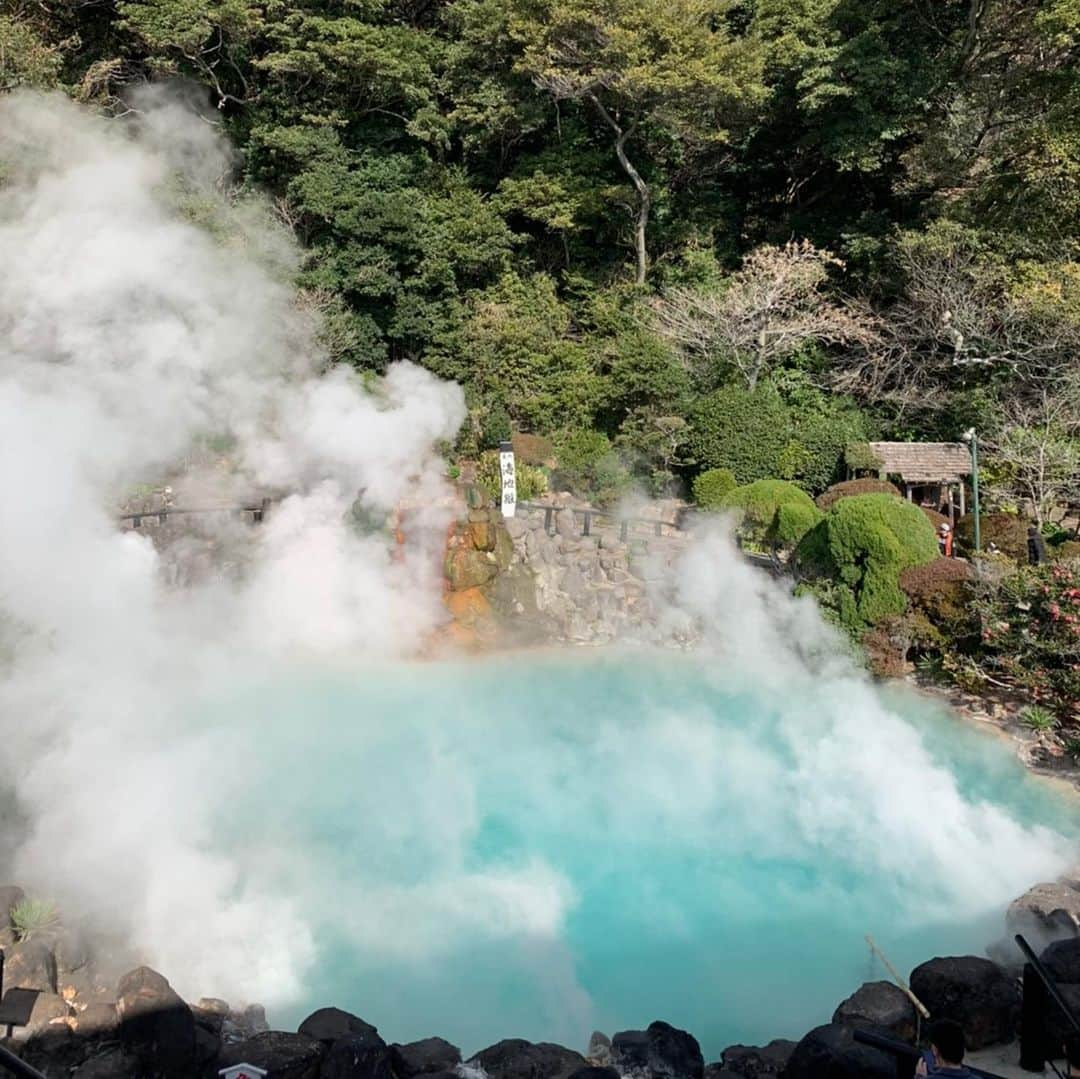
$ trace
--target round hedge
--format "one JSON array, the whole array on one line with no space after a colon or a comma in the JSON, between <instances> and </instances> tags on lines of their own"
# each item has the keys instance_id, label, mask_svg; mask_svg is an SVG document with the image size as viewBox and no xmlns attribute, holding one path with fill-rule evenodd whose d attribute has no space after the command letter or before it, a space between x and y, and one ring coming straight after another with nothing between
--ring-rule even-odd
<instances>
[{"instance_id":1,"label":"round hedge","mask_svg":"<svg viewBox=\"0 0 1080 1079\"><path fill-rule=\"evenodd\" d=\"M698 401L691 415L688 447L696 462L705 469L729 468L740 483L747 484L776 474L778 461L789 441L788 410L777 392L766 384L752 392L741 386L728 385Z\"/></svg>"},{"instance_id":2,"label":"round hedge","mask_svg":"<svg viewBox=\"0 0 1080 1079\"><path fill-rule=\"evenodd\" d=\"M1027 529L1032 522L1015 514L1003 513L981 514L980 521L980 536L983 553L991 542L995 543L1001 552L1021 564L1027 564ZM956 542L967 552L974 552L974 514L968 514L957 522L955 532Z\"/></svg>"},{"instance_id":3,"label":"round hedge","mask_svg":"<svg viewBox=\"0 0 1080 1079\"><path fill-rule=\"evenodd\" d=\"M826 512L840 499L858 495L875 493L888 494L898 498L902 497L900 490L893 484L887 481L872 477L848 480L829 486L815 501L819 509Z\"/></svg>"},{"instance_id":4,"label":"round hedge","mask_svg":"<svg viewBox=\"0 0 1080 1079\"><path fill-rule=\"evenodd\" d=\"M722 506L743 511L740 530L746 537L758 542L766 542L789 548L794 547L805 534L821 520L821 515L808 494L793 484L782 480L768 479L732 489L723 499Z\"/></svg>"},{"instance_id":5,"label":"round hedge","mask_svg":"<svg viewBox=\"0 0 1080 1079\"><path fill-rule=\"evenodd\" d=\"M802 572L809 576L827 577L834 583L840 621L851 629L863 629L906 610L907 600L899 585L900 574L907 568L932 562L940 556L933 526L918 507L888 494L866 494L838 500L828 513L803 539L796 552L796 562Z\"/></svg>"},{"instance_id":6,"label":"round hedge","mask_svg":"<svg viewBox=\"0 0 1080 1079\"><path fill-rule=\"evenodd\" d=\"M726 496L738 485L733 473L727 468L714 468L702 472L693 480L692 493L695 504L704 510L714 510L722 507Z\"/></svg>"}]
</instances>

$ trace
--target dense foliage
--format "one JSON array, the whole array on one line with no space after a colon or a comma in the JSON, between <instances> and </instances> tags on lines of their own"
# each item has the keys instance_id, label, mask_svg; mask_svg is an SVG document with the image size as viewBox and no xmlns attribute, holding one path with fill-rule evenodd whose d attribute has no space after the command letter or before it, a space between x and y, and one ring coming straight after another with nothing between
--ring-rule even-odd
<instances>
[{"instance_id":1,"label":"dense foliage","mask_svg":"<svg viewBox=\"0 0 1080 1079\"><path fill-rule=\"evenodd\" d=\"M866 494L839 500L816 526L805 535L795 554L800 571L810 579L820 578L829 583L820 598L833 607L840 623L852 630L877 625L887 617L904 613L908 603L900 585L900 576L907 568L935 561L939 553L933 527L916 506L887 494Z\"/></svg>"},{"instance_id":2,"label":"dense foliage","mask_svg":"<svg viewBox=\"0 0 1080 1079\"><path fill-rule=\"evenodd\" d=\"M793 484L780 480L760 480L751 484L734 488L721 501L721 506L739 512L739 534L752 542L787 549L792 549L823 516L805 492Z\"/></svg>"},{"instance_id":3,"label":"dense foliage","mask_svg":"<svg viewBox=\"0 0 1080 1079\"><path fill-rule=\"evenodd\" d=\"M735 476L729 469L713 468L700 472L694 479L692 487L693 500L698 507L705 510L716 510L724 507L726 496L738 486Z\"/></svg>"},{"instance_id":4,"label":"dense foliage","mask_svg":"<svg viewBox=\"0 0 1080 1079\"><path fill-rule=\"evenodd\" d=\"M1075 0L819 0L357 0L124 0L54 5L0 0L0 93L24 86L61 89L127 123L139 123L141 86L182 76L187 100L229 135L238 151L236 184L262 187L306 250L298 282L305 302L322 316L331 357L374 371L403 356L464 383L471 412L458 451L472 456L522 431L561 442L595 430L608 440L601 462L567 467L569 481L618 488L625 476L657 494L703 469L730 468L740 483L785 478L816 494L844 475L844 450L872 436L950 438L974 424L984 436L987 508L1027 506L1041 524L1080 492L1076 357L1080 341L1080 15Z\"/></svg>"}]
</instances>

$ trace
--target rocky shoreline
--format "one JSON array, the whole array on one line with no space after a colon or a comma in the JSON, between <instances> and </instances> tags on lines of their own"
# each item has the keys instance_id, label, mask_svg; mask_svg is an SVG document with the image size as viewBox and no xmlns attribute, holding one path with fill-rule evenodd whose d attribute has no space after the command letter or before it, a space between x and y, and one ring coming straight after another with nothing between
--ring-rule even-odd
<instances>
[{"instance_id":1,"label":"rocky shoreline","mask_svg":"<svg viewBox=\"0 0 1080 1079\"><path fill-rule=\"evenodd\" d=\"M182 1000L162 974L139 966L112 982L99 974L94 953L60 927L21 940L10 913L23 899L22 888L0 887L0 946L4 954L4 986L32 991L28 1021L0 1043L52 1079L210 1079L231 1066L248 1063L270 1079L756 1079L763 1076L816 1079L855 1075L893 1079L896 1073L894 1057L854 1041L855 1029L867 1029L914 1046L920 1042L920 1020L907 993L889 981L867 982L838 1004L830 1020L796 1041L777 1039L764 1046L729 1045L715 1062L706 1062L695 1036L658 1020L641 1030L594 1034L582 1052L554 1044L507 1038L464 1058L459 1048L436 1036L407 1044L387 1043L372 1024L335 1007L319 1008L294 1031L271 1030L260 1005L236 1009L220 999ZM1011 943L990 946L987 956L933 957L910 972L909 987L935 1018L952 1018L964 1025L971 1051L1004 1046L1014 1059L1023 1003L1019 952ZM1006 933L1024 932L1060 984L1066 1000L1080 1009L1080 870L1032 888L1010 906L1005 918ZM1063 1014L1048 1015L1049 1041L1059 1043L1066 1030Z\"/></svg>"}]
</instances>

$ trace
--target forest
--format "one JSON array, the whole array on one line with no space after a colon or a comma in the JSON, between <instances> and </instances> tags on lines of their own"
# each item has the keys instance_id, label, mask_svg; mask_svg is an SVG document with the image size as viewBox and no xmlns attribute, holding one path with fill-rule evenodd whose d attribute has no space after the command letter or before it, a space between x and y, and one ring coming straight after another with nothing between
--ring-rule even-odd
<instances>
[{"instance_id":1,"label":"forest","mask_svg":"<svg viewBox=\"0 0 1080 1079\"><path fill-rule=\"evenodd\" d=\"M1029 520L1064 546L1062 522L1080 498L1080 0L51 0L0 0L0 91L54 87L119 119L137 112L140 87L173 80L236 147L235 194L269 192L278 218L300 241L299 299L318 318L329 361L375 372L406 358L465 387L469 417L454 453L473 458L515 434L573 490L604 505L634 487L658 495L696 491L704 505L722 488L785 480L813 497L861 468L868 439L954 441L973 428L982 443L984 512ZM1064 711L1075 691L1075 630L1058 644L1069 681Z\"/></svg>"}]
</instances>

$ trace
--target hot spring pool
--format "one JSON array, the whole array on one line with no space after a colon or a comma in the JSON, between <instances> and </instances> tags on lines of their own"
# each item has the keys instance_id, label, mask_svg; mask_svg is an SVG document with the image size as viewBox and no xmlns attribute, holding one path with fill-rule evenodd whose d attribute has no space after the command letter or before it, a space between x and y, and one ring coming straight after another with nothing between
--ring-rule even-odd
<instances>
[{"instance_id":1,"label":"hot spring pool","mask_svg":"<svg viewBox=\"0 0 1080 1079\"><path fill-rule=\"evenodd\" d=\"M223 841L262 883L291 898L315 935L302 997L271 1011L276 1023L294 1023L315 1007L333 1004L359 1013L394 1041L441 1034L470 1052L504 1036L555 1041L583 1049L592 1028L612 1033L660 1018L696 1033L709 1060L727 1044L801 1035L865 979L886 976L871 960L863 935L871 932L902 972L932 955L978 952L1002 933L1002 908L1013 896L1066 861L1077 830L1072 799L1024 772L1006 744L957 721L920 698L898 692L882 697L856 678L756 687L699 661L670 654L540 654L511 659L392 667L346 675L287 677L238 691L228 703L228 743L244 755L221 827Z\"/></svg>"}]
</instances>

